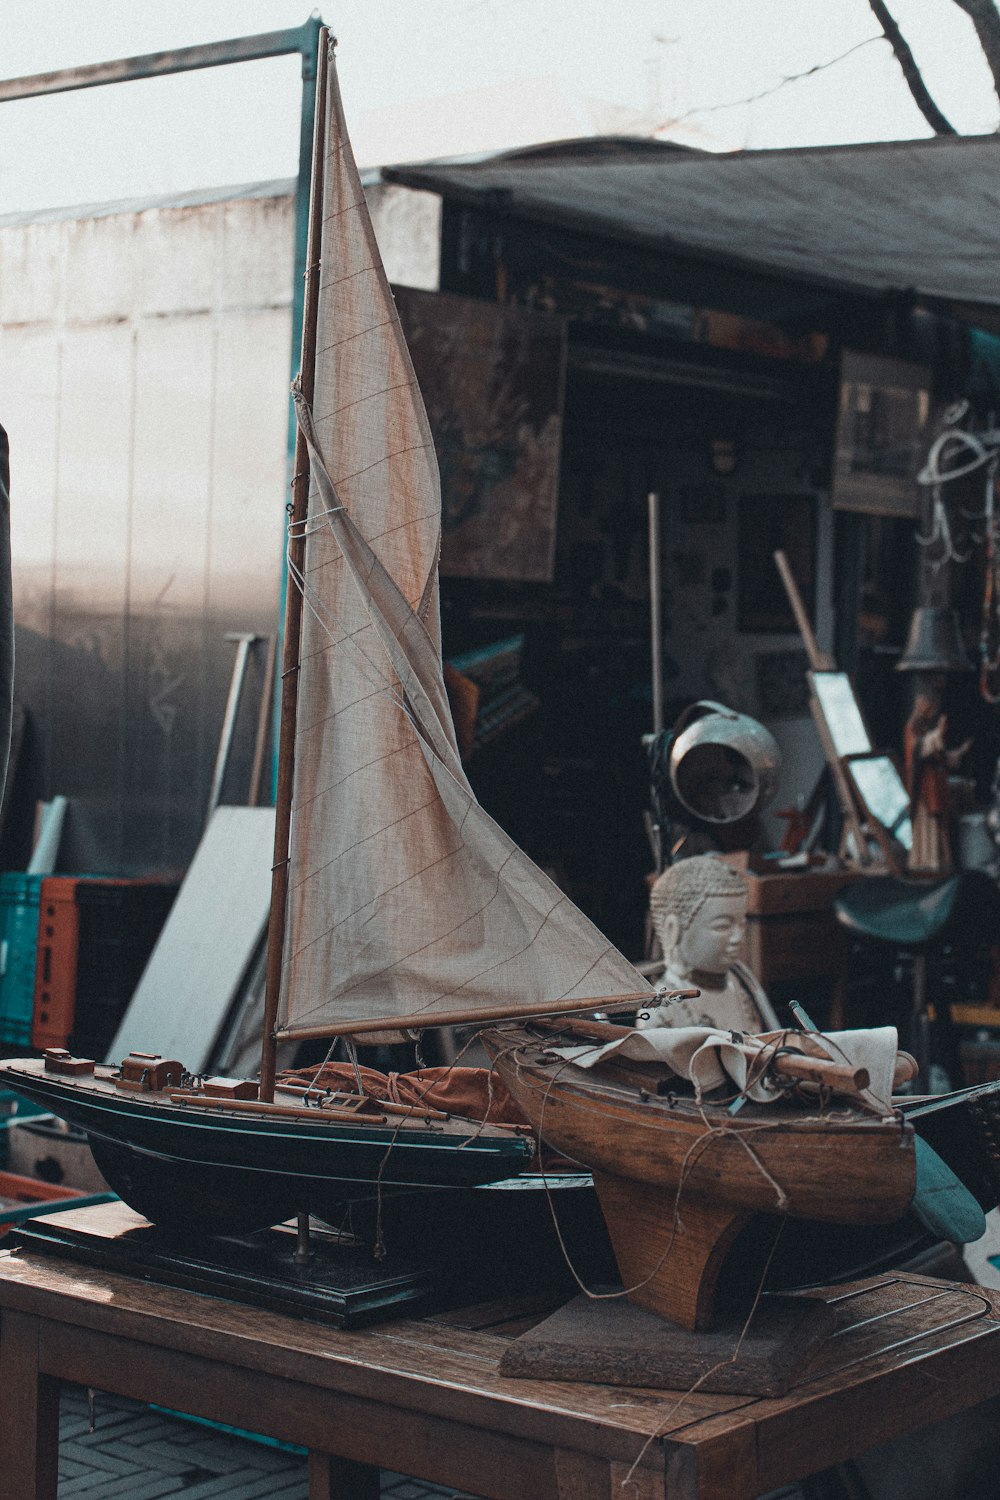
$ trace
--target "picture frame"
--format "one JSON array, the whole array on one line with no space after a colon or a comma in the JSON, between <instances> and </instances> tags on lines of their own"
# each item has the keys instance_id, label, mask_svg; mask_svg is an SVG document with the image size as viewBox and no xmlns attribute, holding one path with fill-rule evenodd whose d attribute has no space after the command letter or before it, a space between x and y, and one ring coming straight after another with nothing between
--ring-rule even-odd
<instances>
[{"instance_id":1,"label":"picture frame","mask_svg":"<svg viewBox=\"0 0 1000 1500\"><path fill-rule=\"evenodd\" d=\"M844 350L842 358L831 494L833 509L880 515L917 518L920 513L920 495L916 479L931 413L931 373L928 367L889 357Z\"/></svg>"}]
</instances>

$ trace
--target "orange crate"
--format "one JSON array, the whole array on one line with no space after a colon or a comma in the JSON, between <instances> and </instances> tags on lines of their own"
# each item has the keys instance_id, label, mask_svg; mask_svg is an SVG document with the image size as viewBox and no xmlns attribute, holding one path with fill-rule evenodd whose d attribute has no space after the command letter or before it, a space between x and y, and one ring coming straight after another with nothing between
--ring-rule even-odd
<instances>
[{"instance_id":1,"label":"orange crate","mask_svg":"<svg viewBox=\"0 0 1000 1500\"><path fill-rule=\"evenodd\" d=\"M72 1201L89 1196L84 1190L71 1188L61 1184L51 1184L9 1172L0 1172L0 1238L5 1234L11 1226L21 1215L21 1210L36 1204L46 1203L71 1205Z\"/></svg>"},{"instance_id":2,"label":"orange crate","mask_svg":"<svg viewBox=\"0 0 1000 1500\"><path fill-rule=\"evenodd\" d=\"M52 1046L65 1046L74 1028L79 933L78 878L70 875L44 878L40 890L38 939L31 1038L31 1045L39 1051Z\"/></svg>"},{"instance_id":3,"label":"orange crate","mask_svg":"<svg viewBox=\"0 0 1000 1500\"><path fill-rule=\"evenodd\" d=\"M176 884L147 879L92 876L53 876L41 882L31 1037L31 1045L39 1050L70 1045L82 1055L102 1059L145 966L177 890Z\"/></svg>"}]
</instances>

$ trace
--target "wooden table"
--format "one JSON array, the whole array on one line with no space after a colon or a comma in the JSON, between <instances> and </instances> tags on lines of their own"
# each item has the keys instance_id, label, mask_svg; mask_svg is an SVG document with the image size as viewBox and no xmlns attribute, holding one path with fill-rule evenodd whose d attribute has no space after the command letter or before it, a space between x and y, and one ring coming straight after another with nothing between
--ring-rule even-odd
<instances>
[{"instance_id":1,"label":"wooden table","mask_svg":"<svg viewBox=\"0 0 1000 1500\"><path fill-rule=\"evenodd\" d=\"M1000 1392L1000 1294L920 1277L891 1275L820 1294L836 1301L845 1328L825 1344L806 1381L782 1399L500 1379L496 1364L506 1341L538 1318L541 1310L497 1305L348 1332L23 1251L0 1255L0 1500L52 1500L56 1493L59 1381L66 1380L278 1437L308 1447L310 1500L376 1500L380 1465L499 1500L746 1500L982 1403ZM635 1463L633 1488L620 1488Z\"/></svg>"}]
</instances>

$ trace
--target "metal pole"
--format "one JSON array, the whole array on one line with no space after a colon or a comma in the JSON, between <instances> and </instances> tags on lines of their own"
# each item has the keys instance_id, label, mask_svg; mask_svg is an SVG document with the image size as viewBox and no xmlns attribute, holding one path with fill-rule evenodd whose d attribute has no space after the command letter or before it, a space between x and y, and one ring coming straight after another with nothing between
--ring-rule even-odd
<instances>
[{"instance_id":1,"label":"metal pole","mask_svg":"<svg viewBox=\"0 0 1000 1500\"><path fill-rule=\"evenodd\" d=\"M321 22L311 18L300 27L167 51L10 79L0 79L0 102L88 88L262 59L299 52L315 59L316 39Z\"/></svg>"},{"instance_id":2,"label":"metal pole","mask_svg":"<svg viewBox=\"0 0 1000 1500\"><path fill-rule=\"evenodd\" d=\"M310 1230L310 1217L308 1212L298 1211L296 1218L296 1247L293 1257L293 1261L297 1266L302 1267L309 1263L312 1257Z\"/></svg>"},{"instance_id":3,"label":"metal pole","mask_svg":"<svg viewBox=\"0 0 1000 1500\"><path fill-rule=\"evenodd\" d=\"M658 492L649 492L648 497L649 531L649 577L650 595L653 735L659 735L663 729L662 606L661 595L662 563L661 558L661 517L660 496Z\"/></svg>"}]
</instances>

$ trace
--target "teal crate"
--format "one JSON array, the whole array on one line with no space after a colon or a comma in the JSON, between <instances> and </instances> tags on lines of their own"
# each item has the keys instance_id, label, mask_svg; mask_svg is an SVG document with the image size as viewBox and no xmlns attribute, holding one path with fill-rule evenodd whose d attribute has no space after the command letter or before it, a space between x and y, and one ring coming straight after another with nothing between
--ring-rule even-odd
<instances>
[{"instance_id":1,"label":"teal crate","mask_svg":"<svg viewBox=\"0 0 1000 1500\"><path fill-rule=\"evenodd\" d=\"M6 1089L0 1089L0 1124L5 1124L16 1117L21 1119L48 1113L42 1105L37 1104L12 1090Z\"/></svg>"},{"instance_id":2,"label":"teal crate","mask_svg":"<svg viewBox=\"0 0 1000 1500\"><path fill-rule=\"evenodd\" d=\"M30 1046L39 919L39 899L42 876L7 871L0 876L0 1042L21 1047Z\"/></svg>"}]
</instances>

